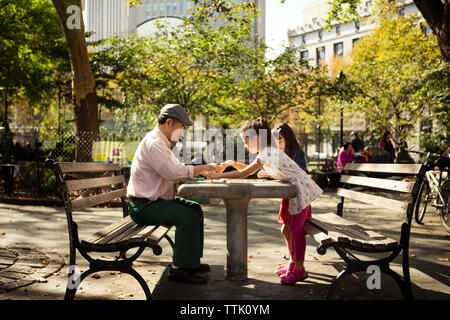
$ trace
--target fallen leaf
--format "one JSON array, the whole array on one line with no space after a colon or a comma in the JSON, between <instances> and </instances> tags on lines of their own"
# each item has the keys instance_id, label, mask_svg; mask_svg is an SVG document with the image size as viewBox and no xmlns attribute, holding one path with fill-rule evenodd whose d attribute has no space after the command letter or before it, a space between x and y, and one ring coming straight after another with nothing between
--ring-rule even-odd
<instances>
[{"instance_id":1,"label":"fallen leaf","mask_svg":"<svg viewBox=\"0 0 450 320\"><path fill-rule=\"evenodd\" d=\"M5 236L7 234L4 232L0 234L0 236Z\"/></svg>"},{"instance_id":2,"label":"fallen leaf","mask_svg":"<svg viewBox=\"0 0 450 320\"><path fill-rule=\"evenodd\" d=\"M253 258L253 256L249 256L249 258Z\"/></svg>"},{"instance_id":3,"label":"fallen leaf","mask_svg":"<svg viewBox=\"0 0 450 320\"><path fill-rule=\"evenodd\" d=\"M47 283L48 281L49 280L44 278L40 278L35 282L40 283Z\"/></svg>"},{"instance_id":4,"label":"fallen leaf","mask_svg":"<svg viewBox=\"0 0 450 320\"><path fill-rule=\"evenodd\" d=\"M408 256L412 257L416 257L416 255L415 254L411 254Z\"/></svg>"},{"instance_id":5,"label":"fallen leaf","mask_svg":"<svg viewBox=\"0 0 450 320\"><path fill-rule=\"evenodd\" d=\"M96 279L100 279L101 277L101 275L97 273L93 275L93 278Z\"/></svg>"},{"instance_id":6,"label":"fallen leaf","mask_svg":"<svg viewBox=\"0 0 450 320\"><path fill-rule=\"evenodd\" d=\"M118 295L118 299L124 299L132 297L134 297L134 295L132 294L123 294L119 296Z\"/></svg>"},{"instance_id":7,"label":"fallen leaf","mask_svg":"<svg viewBox=\"0 0 450 320\"><path fill-rule=\"evenodd\" d=\"M438 258L439 261L449 261L448 258Z\"/></svg>"}]
</instances>

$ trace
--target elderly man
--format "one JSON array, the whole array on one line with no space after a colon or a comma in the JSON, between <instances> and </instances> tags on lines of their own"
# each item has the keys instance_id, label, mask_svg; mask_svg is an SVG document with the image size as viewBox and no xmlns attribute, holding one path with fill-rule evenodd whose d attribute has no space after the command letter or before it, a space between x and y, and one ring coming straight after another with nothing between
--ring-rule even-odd
<instances>
[{"instance_id":1,"label":"elderly man","mask_svg":"<svg viewBox=\"0 0 450 320\"><path fill-rule=\"evenodd\" d=\"M196 166L186 165L179 161L171 150L172 143L176 143L182 136L186 126L191 126L192 124L186 111L178 104L170 104L161 109L158 119L158 126L146 135L137 148L131 167L131 174L127 190L127 195L130 199L130 218L139 225L151 225L158 224L176 226L173 262L169 271L169 280L190 283L203 284L207 279L195 273L209 271L209 265L199 263L203 253L203 211L198 203L184 199L174 197L174 182L196 177L203 173L220 170L216 164L200 165Z\"/></svg>"}]
</instances>

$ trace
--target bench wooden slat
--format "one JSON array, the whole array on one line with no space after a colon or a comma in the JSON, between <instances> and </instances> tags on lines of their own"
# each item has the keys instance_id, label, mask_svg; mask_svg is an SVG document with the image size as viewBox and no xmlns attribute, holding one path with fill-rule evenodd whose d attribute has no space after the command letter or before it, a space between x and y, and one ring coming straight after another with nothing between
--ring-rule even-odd
<instances>
[{"instance_id":1,"label":"bench wooden slat","mask_svg":"<svg viewBox=\"0 0 450 320\"><path fill-rule=\"evenodd\" d=\"M368 227L343 218L333 213L329 213L325 214L315 215L312 222L315 224L328 226L337 232L345 235L344 238L350 238L350 243L358 246L360 242L364 248L374 248L378 249L391 248L397 245L397 241L387 237L372 230Z\"/></svg>"},{"instance_id":2,"label":"bench wooden slat","mask_svg":"<svg viewBox=\"0 0 450 320\"><path fill-rule=\"evenodd\" d=\"M163 238L170 229L170 227L169 227L161 225L157 227L157 229L152 232L149 238L150 238L155 241L158 242ZM138 236L137 234L135 237ZM141 234L143 232L142 230Z\"/></svg>"},{"instance_id":3,"label":"bench wooden slat","mask_svg":"<svg viewBox=\"0 0 450 320\"><path fill-rule=\"evenodd\" d=\"M130 221L116 229L111 232L103 237L97 240L96 240L95 244L104 244L110 242L114 239L119 237L120 238L122 234L126 233L128 231L133 230L138 227L131 219Z\"/></svg>"},{"instance_id":4,"label":"bench wooden slat","mask_svg":"<svg viewBox=\"0 0 450 320\"><path fill-rule=\"evenodd\" d=\"M397 243L397 241L387 237L372 230L368 226L348 220L333 213L328 213L321 215L316 215L316 219L320 219L341 225L345 227L351 228L352 231L357 235L368 240L372 240L377 237L376 241L383 242L383 238L385 244L390 243Z\"/></svg>"},{"instance_id":5,"label":"bench wooden slat","mask_svg":"<svg viewBox=\"0 0 450 320\"><path fill-rule=\"evenodd\" d=\"M315 241L323 245L333 242L333 239L322 231L312 224L310 220L307 220L304 225L303 231L315 239Z\"/></svg>"},{"instance_id":6,"label":"bench wooden slat","mask_svg":"<svg viewBox=\"0 0 450 320\"><path fill-rule=\"evenodd\" d=\"M353 234L349 235L348 233L343 233L343 230L341 230L333 225L324 221L318 220L312 217L311 221L314 225L321 229L330 236L332 237L335 242L350 243L358 247L363 247L363 242L358 239L360 237L358 237Z\"/></svg>"},{"instance_id":7,"label":"bench wooden slat","mask_svg":"<svg viewBox=\"0 0 450 320\"><path fill-rule=\"evenodd\" d=\"M127 216L108 226L100 230L93 234L88 238L84 241L91 243L94 243L100 239L104 237L123 225L124 225L130 222L131 220L130 216Z\"/></svg>"},{"instance_id":8,"label":"bench wooden slat","mask_svg":"<svg viewBox=\"0 0 450 320\"><path fill-rule=\"evenodd\" d=\"M105 203L114 199L127 196L126 195L126 188L121 189L110 192L97 195L86 198L76 199L71 201L72 211L75 211L80 210L100 204Z\"/></svg>"},{"instance_id":9,"label":"bench wooden slat","mask_svg":"<svg viewBox=\"0 0 450 320\"><path fill-rule=\"evenodd\" d=\"M133 235L138 233L143 230L147 228L147 226L142 226L135 224L133 224L126 229L112 237L106 237L105 239L101 239L98 243L112 243L116 242L125 241Z\"/></svg>"},{"instance_id":10,"label":"bench wooden slat","mask_svg":"<svg viewBox=\"0 0 450 320\"><path fill-rule=\"evenodd\" d=\"M66 186L68 192L92 188L102 187L124 183L125 179L123 175L118 176L105 177L85 179L69 180L65 182Z\"/></svg>"},{"instance_id":11,"label":"bench wooden slat","mask_svg":"<svg viewBox=\"0 0 450 320\"><path fill-rule=\"evenodd\" d=\"M394 180L373 178L357 176L353 176L343 175L340 180L342 183L346 183L355 185L371 187L388 190L408 193L412 192L413 188L415 184L414 182L398 181Z\"/></svg>"},{"instance_id":12,"label":"bench wooden slat","mask_svg":"<svg viewBox=\"0 0 450 320\"><path fill-rule=\"evenodd\" d=\"M346 189L338 188L337 191L337 195L343 197L348 198L362 202L374 205L374 206L386 208L394 210L400 212L405 212L408 206L408 202L406 201L395 200L373 195Z\"/></svg>"},{"instance_id":13,"label":"bench wooden slat","mask_svg":"<svg viewBox=\"0 0 450 320\"><path fill-rule=\"evenodd\" d=\"M380 173L405 174L412 174L417 175L422 167L422 164L382 164L360 163L350 163L345 166L345 169L353 171L374 172Z\"/></svg>"},{"instance_id":14,"label":"bench wooden slat","mask_svg":"<svg viewBox=\"0 0 450 320\"><path fill-rule=\"evenodd\" d=\"M103 163L81 162L59 162L55 164L59 169L63 173L86 172L96 172L119 171L121 167L117 164L109 163Z\"/></svg>"}]
</instances>

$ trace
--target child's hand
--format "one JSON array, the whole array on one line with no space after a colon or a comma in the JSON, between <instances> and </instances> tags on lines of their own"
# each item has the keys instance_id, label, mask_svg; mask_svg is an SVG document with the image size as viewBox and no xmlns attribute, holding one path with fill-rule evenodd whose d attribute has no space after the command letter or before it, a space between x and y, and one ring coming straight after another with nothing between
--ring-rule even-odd
<instances>
[{"instance_id":1,"label":"child's hand","mask_svg":"<svg viewBox=\"0 0 450 320\"><path fill-rule=\"evenodd\" d=\"M222 173L228 166L232 166L234 164L234 160L230 160L226 161L220 164L221 169L222 167Z\"/></svg>"},{"instance_id":2,"label":"child's hand","mask_svg":"<svg viewBox=\"0 0 450 320\"><path fill-rule=\"evenodd\" d=\"M257 175L258 178L273 178L270 174L263 170L262 170L258 172Z\"/></svg>"}]
</instances>

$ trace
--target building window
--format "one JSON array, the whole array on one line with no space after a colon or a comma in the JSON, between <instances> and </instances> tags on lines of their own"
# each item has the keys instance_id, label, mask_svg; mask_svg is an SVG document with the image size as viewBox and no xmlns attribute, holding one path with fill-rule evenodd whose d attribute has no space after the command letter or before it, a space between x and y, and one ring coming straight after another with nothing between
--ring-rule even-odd
<instances>
[{"instance_id":1,"label":"building window","mask_svg":"<svg viewBox=\"0 0 450 320\"><path fill-rule=\"evenodd\" d=\"M360 29L360 21L356 21L355 24L355 28L358 32Z\"/></svg>"},{"instance_id":2,"label":"building window","mask_svg":"<svg viewBox=\"0 0 450 320\"><path fill-rule=\"evenodd\" d=\"M180 7L179 5L180 9L181 14L182 13L184 8L184 3L182 2L180 2Z\"/></svg>"},{"instance_id":3,"label":"building window","mask_svg":"<svg viewBox=\"0 0 450 320\"><path fill-rule=\"evenodd\" d=\"M319 40L322 40L323 32L321 29L319 32L318 30L318 34Z\"/></svg>"},{"instance_id":4,"label":"building window","mask_svg":"<svg viewBox=\"0 0 450 320\"><path fill-rule=\"evenodd\" d=\"M323 45L322 47L316 48L316 60L317 66L320 66L324 60L325 58L325 48Z\"/></svg>"},{"instance_id":5,"label":"building window","mask_svg":"<svg viewBox=\"0 0 450 320\"><path fill-rule=\"evenodd\" d=\"M302 35L302 44L306 44L306 35Z\"/></svg>"},{"instance_id":6,"label":"building window","mask_svg":"<svg viewBox=\"0 0 450 320\"><path fill-rule=\"evenodd\" d=\"M309 53L308 50L305 50L300 52L300 57L301 61L307 61L309 57Z\"/></svg>"},{"instance_id":7,"label":"building window","mask_svg":"<svg viewBox=\"0 0 450 320\"><path fill-rule=\"evenodd\" d=\"M153 13L156 14L157 10L157 5L156 1L153 5Z\"/></svg>"},{"instance_id":8,"label":"building window","mask_svg":"<svg viewBox=\"0 0 450 320\"><path fill-rule=\"evenodd\" d=\"M340 25L337 25L336 28L336 34L339 35L340 35L340 31L341 31Z\"/></svg>"},{"instance_id":9,"label":"building window","mask_svg":"<svg viewBox=\"0 0 450 320\"><path fill-rule=\"evenodd\" d=\"M343 42L338 42L340 43L335 43L334 46L334 53L336 57L342 58L343 56Z\"/></svg>"},{"instance_id":10,"label":"building window","mask_svg":"<svg viewBox=\"0 0 450 320\"><path fill-rule=\"evenodd\" d=\"M149 3L146 4L146 10L148 14L151 10L151 4Z\"/></svg>"},{"instance_id":11,"label":"building window","mask_svg":"<svg viewBox=\"0 0 450 320\"><path fill-rule=\"evenodd\" d=\"M160 4L160 14L163 14L164 12L164 4L162 1Z\"/></svg>"},{"instance_id":12,"label":"building window","mask_svg":"<svg viewBox=\"0 0 450 320\"><path fill-rule=\"evenodd\" d=\"M356 38L352 40L352 47L354 47L356 43L360 41L360 38Z\"/></svg>"},{"instance_id":13,"label":"building window","mask_svg":"<svg viewBox=\"0 0 450 320\"><path fill-rule=\"evenodd\" d=\"M178 3L174 2L173 7L173 12L176 13L177 11L177 4Z\"/></svg>"},{"instance_id":14,"label":"building window","mask_svg":"<svg viewBox=\"0 0 450 320\"><path fill-rule=\"evenodd\" d=\"M167 13L169 13L171 9L171 5L170 2L168 2L166 7L167 11Z\"/></svg>"}]
</instances>

